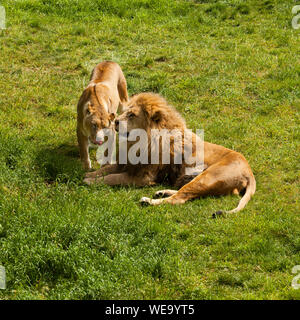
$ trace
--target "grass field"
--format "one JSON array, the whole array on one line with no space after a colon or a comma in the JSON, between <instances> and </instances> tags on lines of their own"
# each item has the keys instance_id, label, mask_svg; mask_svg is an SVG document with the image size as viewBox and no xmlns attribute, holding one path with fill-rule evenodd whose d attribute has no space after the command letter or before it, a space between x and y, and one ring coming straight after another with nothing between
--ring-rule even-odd
<instances>
[{"instance_id":1,"label":"grass field","mask_svg":"<svg viewBox=\"0 0 300 320\"><path fill-rule=\"evenodd\" d=\"M174 1L164 0L84 0L80 1L62 0L0 0L6 11L6 30L0 30L0 264L6 268L8 289L0 290L0 299L300 299L300 290L292 289L292 267L300 264L299 150L300 67L300 31L291 27L293 1L281 0ZM140 207L138 200L143 196L150 196L162 187L133 188L89 187L82 183L83 172L79 160L76 136L76 104L95 64L106 59L120 63L127 79L129 94L145 91L159 92L182 113L191 129L205 129L205 140L242 152L250 163L257 181L257 192L243 211L226 218L211 219L211 214L217 210L235 208L239 200L236 196L200 199L178 206Z\"/></svg>"}]
</instances>

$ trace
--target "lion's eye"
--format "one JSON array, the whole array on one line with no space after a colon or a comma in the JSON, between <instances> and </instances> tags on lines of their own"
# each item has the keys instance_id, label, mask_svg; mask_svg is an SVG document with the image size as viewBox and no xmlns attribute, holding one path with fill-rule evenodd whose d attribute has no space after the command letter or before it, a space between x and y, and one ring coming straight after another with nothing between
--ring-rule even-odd
<instances>
[{"instance_id":1,"label":"lion's eye","mask_svg":"<svg viewBox=\"0 0 300 320\"><path fill-rule=\"evenodd\" d=\"M93 125L93 129L97 130L98 127L97 124L94 123Z\"/></svg>"},{"instance_id":2,"label":"lion's eye","mask_svg":"<svg viewBox=\"0 0 300 320\"><path fill-rule=\"evenodd\" d=\"M131 119L135 117L135 114L133 113L131 113L127 116Z\"/></svg>"}]
</instances>

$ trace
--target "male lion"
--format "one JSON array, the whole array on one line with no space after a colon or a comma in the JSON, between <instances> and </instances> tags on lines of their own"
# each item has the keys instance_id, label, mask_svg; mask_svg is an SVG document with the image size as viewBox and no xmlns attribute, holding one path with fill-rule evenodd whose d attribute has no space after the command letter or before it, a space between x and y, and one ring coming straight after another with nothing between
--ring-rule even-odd
<instances>
[{"instance_id":1,"label":"male lion","mask_svg":"<svg viewBox=\"0 0 300 320\"><path fill-rule=\"evenodd\" d=\"M163 203L182 204L191 199L210 195L214 196L244 193L244 194L237 207L228 213L237 212L244 208L247 203L255 192L256 186L256 182L250 167L244 156L239 153L218 145L207 142L204 142L204 171L195 176L186 177L185 170L188 166L184 159L182 164L175 164L175 151L179 149L174 139L170 139L170 164L163 164L161 161L157 164L138 164L134 165L129 163L125 165L116 164L104 166L100 170L86 174L85 183L90 184L97 182L102 182L109 185L135 185L139 186L152 185L168 180L168 182L180 188L179 190L162 190L155 193L156 197L161 196L165 198L159 199L152 199L144 197L139 201L143 204L152 205L157 205ZM177 111L164 100L161 96L151 93L142 93L133 97L129 102L127 110L115 120L115 127L118 132L121 121L127 125L127 137L132 129L145 129L149 138L147 147L150 154L153 147L151 145L150 132L154 129L166 129L170 131L175 129L183 134L186 126L184 121ZM197 136L191 132L191 137L192 153L195 154L197 150L196 140ZM163 142L160 142L159 152L161 153ZM132 143L128 143L128 149L131 147ZM180 147L184 148L182 140ZM219 211L215 214L221 214L223 211Z\"/></svg>"}]
</instances>

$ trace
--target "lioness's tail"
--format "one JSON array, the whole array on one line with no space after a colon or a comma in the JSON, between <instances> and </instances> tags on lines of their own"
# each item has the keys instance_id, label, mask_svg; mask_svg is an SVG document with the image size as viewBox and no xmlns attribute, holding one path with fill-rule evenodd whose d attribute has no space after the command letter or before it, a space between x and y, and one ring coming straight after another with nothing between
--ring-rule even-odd
<instances>
[{"instance_id":1,"label":"lioness's tail","mask_svg":"<svg viewBox=\"0 0 300 320\"><path fill-rule=\"evenodd\" d=\"M225 211L225 213L235 213L243 209L249 201L250 200L252 195L255 193L256 187L256 182L254 177L252 173L251 174L248 179L248 182L246 187L246 191L244 195L240 201L238 205L235 209L229 211ZM221 211L219 211L215 213L214 212L213 217L216 217L216 215L220 215L224 212Z\"/></svg>"}]
</instances>

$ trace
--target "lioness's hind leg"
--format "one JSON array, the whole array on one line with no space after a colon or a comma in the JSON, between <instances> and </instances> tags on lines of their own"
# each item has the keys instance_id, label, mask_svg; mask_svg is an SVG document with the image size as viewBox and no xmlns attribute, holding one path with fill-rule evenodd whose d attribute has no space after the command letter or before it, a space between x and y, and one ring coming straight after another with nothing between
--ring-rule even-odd
<instances>
[{"instance_id":1,"label":"lioness's hind leg","mask_svg":"<svg viewBox=\"0 0 300 320\"><path fill-rule=\"evenodd\" d=\"M127 89L127 85L126 80L123 74L121 74L120 77L118 84L118 89L119 97L120 101L119 106L118 108L120 113L123 113L125 110L126 109L125 106L129 99Z\"/></svg>"},{"instance_id":2,"label":"lioness's hind leg","mask_svg":"<svg viewBox=\"0 0 300 320\"><path fill-rule=\"evenodd\" d=\"M170 197L171 196L177 192L177 190L174 190L166 189L164 190L160 190L155 193L154 196L155 199L160 198Z\"/></svg>"}]
</instances>

